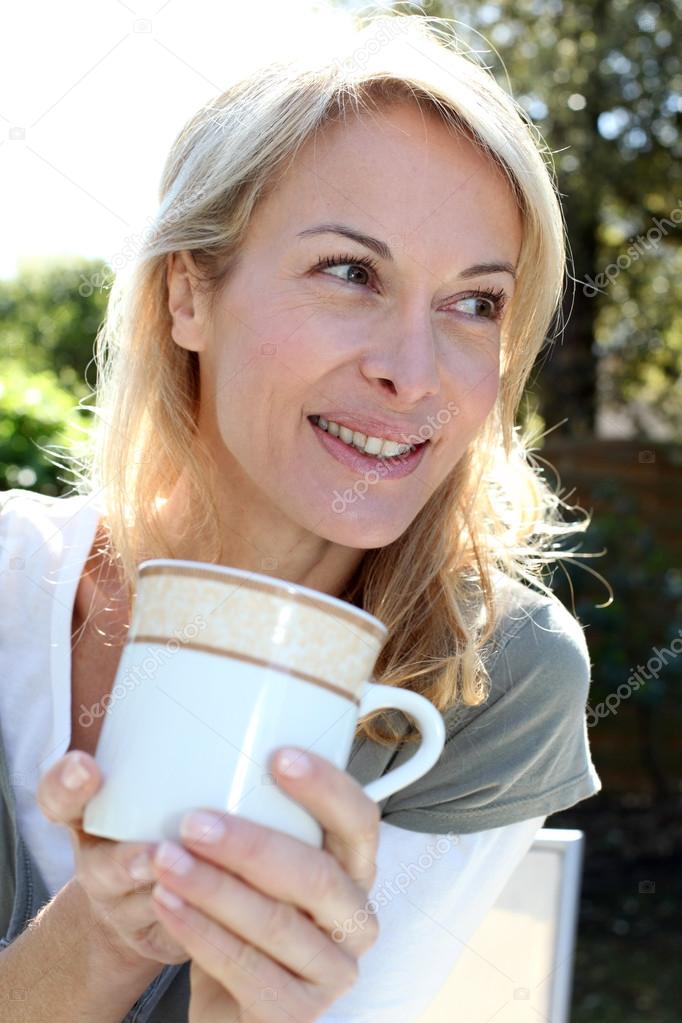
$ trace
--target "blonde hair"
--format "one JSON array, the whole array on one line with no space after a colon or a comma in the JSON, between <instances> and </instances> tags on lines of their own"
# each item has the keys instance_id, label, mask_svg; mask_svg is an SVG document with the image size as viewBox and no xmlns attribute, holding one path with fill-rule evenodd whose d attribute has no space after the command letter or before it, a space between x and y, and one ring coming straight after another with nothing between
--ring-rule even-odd
<instances>
[{"instance_id":1,"label":"blonde hair","mask_svg":"<svg viewBox=\"0 0 682 1023\"><path fill-rule=\"evenodd\" d=\"M405 99L426 106L477 146L503 171L522 214L523 236L515 293L502 323L500 388L497 403L462 457L402 535L384 548L368 550L343 596L380 618L391 631L374 670L376 681L419 691L442 712L456 704L475 705L487 699L489 682L482 649L496 628L494 569L551 593L541 577L549 564L576 552L558 552L558 539L588 528L590 516L571 524L561 518L562 499L542 479L532 453L533 437L514 423L526 381L561 305L565 272L565 229L549 152L520 107L460 43L448 19L378 14L357 21L322 52L317 44L250 71L196 113L178 134L163 169L159 206L153 227L130 274L117 277L96 343L98 417L80 490L107 490L107 553L119 567L133 602L137 564L144 557L174 557L157 517L158 502L168 494L182 471L189 481L196 530L211 539L212 560L220 558L217 511L209 486L212 461L196 433L199 398L198 356L172 341L166 275L169 253L190 250L212 302L229 276L255 207L305 142L332 120ZM378 712L359 721L357 732L378 743L395 744L399 732Z\"/></svg>"}]
</instances>

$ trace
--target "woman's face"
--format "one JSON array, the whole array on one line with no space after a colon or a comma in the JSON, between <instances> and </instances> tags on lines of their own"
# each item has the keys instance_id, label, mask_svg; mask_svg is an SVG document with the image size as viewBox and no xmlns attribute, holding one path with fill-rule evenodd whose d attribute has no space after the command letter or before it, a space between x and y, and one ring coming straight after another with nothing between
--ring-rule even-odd
<instances>
[{"instance_id":1,"label":"woman's face","mask_svg":"<svg viewBox=\"0 0 682 1023\"><path fill-rule=\"evenodd\" d=\"M263 502L304 529L339 544L362 549L385 546L402 534L463 454L493 407L498 394L501 306L513 296L514 278L509 270L480 268L484 264L516 266L521 243L521 218L504 176L471 143L454 138L434 115L405 103L373 116L351 117L328 128L300 150L278 187L256 208L238 264L219 296L212 319L176 317L173 336L177 342L200 351L202 397L200 429L218 464L218 478L244 502ZM426 442L408 456L382 447L383 459L344 443L348 431L377 439L368 446L376 450L380 439ZM332 422L331 432L310 417ZM339 256L339 265L323 265Z\"/></svg>"}]
</instances>

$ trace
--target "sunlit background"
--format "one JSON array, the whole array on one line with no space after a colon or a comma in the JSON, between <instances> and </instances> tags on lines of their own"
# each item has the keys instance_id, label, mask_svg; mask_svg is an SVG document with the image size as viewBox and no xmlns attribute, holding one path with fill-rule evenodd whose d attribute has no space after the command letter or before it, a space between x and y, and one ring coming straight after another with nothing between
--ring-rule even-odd
<instances>
[{"instance_id":1,"label":"sunlit background","mask_svg":"<svg viewBox=\"0 0 682 1023\"><path fill-rule=\"evenodd\" d=\"M158 184L165 156L182 124L202 103L225 88L230 78L249 62L266 58L269 47L281 40L299 41L302 34L302 13L333 19L335 9L298 0L265 0L254 3L176 0L132 5L119 0L70 0L57 4L44 0L28 5L17 3L4 5L0 41L0 222L0 277L12 277L22 264L55 255L99 257L108 261L135 243L156 203ZM258 43L256 52L246 44L256 23Z\"/></svg>"}]
</instances>

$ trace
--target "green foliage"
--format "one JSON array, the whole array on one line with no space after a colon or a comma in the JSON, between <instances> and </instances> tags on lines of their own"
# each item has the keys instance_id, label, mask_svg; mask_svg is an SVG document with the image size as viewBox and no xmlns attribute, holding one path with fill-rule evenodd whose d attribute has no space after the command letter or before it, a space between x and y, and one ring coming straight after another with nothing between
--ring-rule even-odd
<instances>
[{"instance_id":1,"label":"green foliage","mask_svg":"<svg viewBox=\"0 0 682 1023\"><path fill-rule=\"evenodd\" d=\"M56 373L59 383L78 398L84 393L84 382L88 380L90 392L95 386L94 363L88 368L92 362L95 336L105 314L111 275L103 262L83 259L76 261L53 260L24 267L16 277L10 280L0 280L0 319L3 356L18 359L30 370L50 369Z\"/></svg>"},{"instance_id":2,"label":"green foliage","mask_svg":"<svg viewBox=\"0 0 682 1023\"><path fill-rule=\"evenodd\" d=\"M86 439L92 417L89 412L77 408L73 398L61 385L55 373L49 370L30 372L17 361L4 359L0 364L0 490L21 487L56 496L67 491L74 478L67 468L60 467L59 463L65 452L75 453ZM51 446L51 451L41 450Z\"/></svg>"},{"instance_id":3,"label":"green foliage","mask_svg":"<svg viewBox=\"0 0 682 1023\"><path fill-rule=\"evenodd\" d=\"M77 407L79 400L91 405L96 381L93 358L95 336L105 314L110 276L103 262L83 259L75 261L54 260L23 267L17 278L0 281L0 488L22 487L56 495L66 492L73 478L68 468L59 464L64 454L76 452L85 440L92 421L91 413ZM57 450L40 450L52 446Z\"/></svg>"}]
</instances>

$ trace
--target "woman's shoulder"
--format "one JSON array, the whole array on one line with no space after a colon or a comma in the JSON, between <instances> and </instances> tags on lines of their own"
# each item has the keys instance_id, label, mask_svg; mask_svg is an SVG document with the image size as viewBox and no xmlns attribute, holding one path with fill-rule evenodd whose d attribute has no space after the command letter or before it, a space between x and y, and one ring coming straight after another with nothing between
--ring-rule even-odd
<instances>
[{"instance_id":1,"label":"woman's shoulder","mask_svg":"<svg viewBox=\"0 0 682 1023\"><path fill-rule=\"evenodd\" d=\"M42 517L59 515L66 505L73 502L73 498L57 497L19 488L14 488L0 492L0 527L6 530L20 522L24 522L28 526Z\"/></svg>"},{"instance_id":2,"label":"woman's shoulder","mask_svg":"<svg viewBox=\"0 0 682 1023\"><path fill-rule=\"evenodd\" d=\"M489 672L498 664L530 665L540 659L544 668L553 663L556 670L564 669L577 670L579 675L589 677L590 656L583 626L578 619L553 592L544 592L498 571L494 577L496 616L496 624L491 643L487 644L488 668Z\"/></svg>"},{"instance_id":3,"label":"woman's shoulder","mask_svg":"<svg viewBox=\"0 0 682 1023\"><path fill-rule=\"evenodd\" d=\"M591 659L583 626L555 594L539 591L522 581L497 573L494 582L496 621L492 635L481 648L480 655L487 674L487 695L482 703L474 706L457 705L445 713L449 736L476 721L490 721L500 713L508 723L514 718L514 728L520 728L524 719L532 715L538 728L542 728L542 718L550 729L558 722L583 718L591 684Z\"/></svg>"},{"instance_id":4,"label":"woman's shoulder","mask_svg":"<svg viewBox=\"0 0 682 1023\"><path fill-rule=\"evenodd\" d=\"M459 702L444 713L446 741L441 759L424 777L388 799L383 813L388 821L414 830L472 832L558 812L599 791L601 784L590 755L585 713L590 684L590 659L582 625L555 595L541 592L523 582L498 574L493 582L497 621L492 637L480 651L489 679L488 696L475 706ZM412 752L400 752L397 763Z\"/></svg>"},{"instance_id":5,"label":"woman's shoulder","mask_svg":"<svg viewBox=\"0 0 682 1023\"><path fill-rule=\"evenodd\" d=\"M31 580L42 587L44 579L53 580L59 576L63 565L81 557L81 551L90 541L103 510L100 502L95 495L79 494L57 497L15 488L0 493L0 574L3 580L5 606L21 593Z\"/></svg>"},{"instance_id":6,"label":"woman's shoulder","mask_svg":"<svg viewBox=\"0 0 682 1023\"><path fill-rule=\"evenodd\" d=\"M80 514L96 513L101 514L102 504L98 496L93 494L75 494L63 496L54 496L18 488L14 488L0 492L0 544L10 536L20 532L29 538L40 535L46 528L64 526Z\"/></svg>"},{"instance_id":7,"label":"woman's shoulder","mask_svg":"<svg viewBox=\"0 0 682 1023\"><path fill-rule=\"evenodd\" d=\"M76 493L68 495L56 496L21 488L11 488L0 492L0 515L23 513L39 512L57 515L64 514L85 503L99 503L99 498L96 494Z\"/></svg>"},{"instance_id":8,"label":"woman's shoulder","mask_svg":"<svg viewBox=\"0 0 682 1023\"><path fill-rule=\"evenodd\" d=\"M35 492L14 488L0 493L0 561L3 569L18 567L9 563L30 551L32 545L40 542L44 530L44 526L53 513L54 498Z\"/></svg>"}]
</instances>

